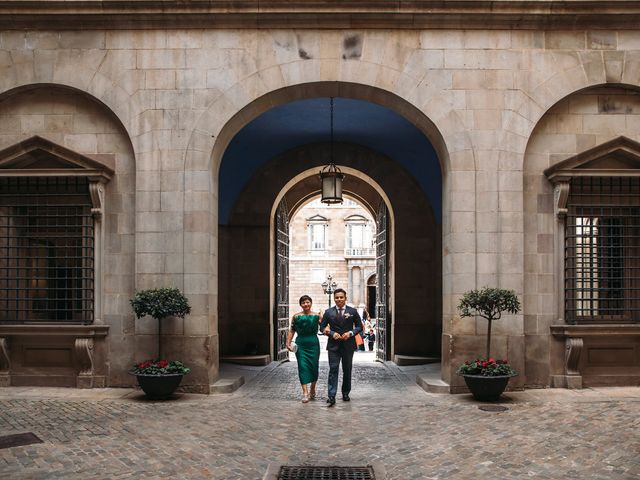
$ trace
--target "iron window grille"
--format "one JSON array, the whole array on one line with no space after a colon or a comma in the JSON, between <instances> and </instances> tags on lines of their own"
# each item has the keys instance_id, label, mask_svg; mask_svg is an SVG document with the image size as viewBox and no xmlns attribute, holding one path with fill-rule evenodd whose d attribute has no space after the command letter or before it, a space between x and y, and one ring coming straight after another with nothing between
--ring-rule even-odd
<instances>
[{"instance_id":1,"label":"iron window grille","mask_svg":"<svg viewBox=\"0 0 640 480\"><path fill-rule=\"evenodd\" d=\"M590 323L613 322L620 323L637 322L640 318L640 177L579 177L571 179L565 235L565 314L569 323Z\"/></svg>"},{"instance_id":2,"label":"iron window grille","mask_svg":"<svg viewBox=\"0 0 640 480\"><path fill-rule=\"evenodd\" d=\"M93 322L94 314L94 221L88 180L84 177L0 177L0 323L75 323L88 324Z\"/></svg>"}]
</instances>

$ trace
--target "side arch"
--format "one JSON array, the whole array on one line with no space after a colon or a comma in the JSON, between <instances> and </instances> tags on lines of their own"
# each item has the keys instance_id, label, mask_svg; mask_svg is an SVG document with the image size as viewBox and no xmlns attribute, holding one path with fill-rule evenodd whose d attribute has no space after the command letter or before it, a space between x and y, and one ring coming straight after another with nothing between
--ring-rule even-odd
<instances>
[{"instance_id":1,"label":"side arch","mask_svg":"<svg viewBox=\"0 0 640 480\"><path fill-rule=\"evenodd\" d=\"M58 152L63 159L72 161L76 158L85 158L88 166L93 164L107 167L113 174L110 181L102 188L90 188L92 199L99 207L100 223L95 224L95 245L94 322L109 330L109 335L95 344L93 357L94 386L116 385L132 385L130 376L126 373L138 353L133 349L123 349L120 345L135 344L136 337L127 300L133 295L135 276L135 242L136 166L133 146L125 127L118 116L103 102L84 91L67 85L49 84L30 84L3 92L0 96L0 115L14 120L13 124L4 121L0 127L1 148L13 144L28 157L34 152L30 161L51 163ZM109 351L119 351L124 353L109 358ZM45 373L49 365L35 365ZM46 346L47 338L34 339ZM42 174L36 168L31 176L37 177ZM20 164L24 174L29 175L28 168ZM28 145L38 147L29 152ZM65 165L59 160L52 165Z\"/></svg>"},{"instance_id":2,"label":"side arch","mask_svg":"<svg viewBox=\"0 0 640 480\"><path fill-rule=\"evenodd\" d=\"M560 193L545 176L544 171L584 152L590 152L623 135L636 142L640 141L640 88L634 85L614 83L598 83L597 85L572 92L549 107L536 124L527 144L523 167L524 184L523 193L524 218L533 220L524 222L524 268L525 356L526 384L532 386L566 386L565 343L564 338L551 335L553 325L564 324L564 218L557 214L555 200ZM586 341L582 362L584 363L590 343Z\"/></svg>"}]
</instances>

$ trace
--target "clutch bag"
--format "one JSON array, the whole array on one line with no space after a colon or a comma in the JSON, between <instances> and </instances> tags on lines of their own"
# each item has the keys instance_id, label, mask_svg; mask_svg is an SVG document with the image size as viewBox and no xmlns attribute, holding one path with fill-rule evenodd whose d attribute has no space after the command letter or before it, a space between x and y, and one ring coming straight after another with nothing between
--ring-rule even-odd
<instances>
[{"instance_id":1,"label":"clutch bag","mask_svg":"<svg viewBox=\"0 0 640 480\"><path fill-rule=\"evenodd\" d=\"M290 346L290 350L294 353L296 353L298 349L298 345L294 342L291 342Z\"/></svg>"}]
</instances>

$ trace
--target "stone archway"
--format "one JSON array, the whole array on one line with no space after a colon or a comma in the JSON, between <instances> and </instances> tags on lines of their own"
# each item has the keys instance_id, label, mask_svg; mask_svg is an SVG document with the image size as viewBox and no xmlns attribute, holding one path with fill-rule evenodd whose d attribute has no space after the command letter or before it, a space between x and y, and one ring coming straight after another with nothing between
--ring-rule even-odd
<instances>
[{"instance_id":1,"label":"stone archway","mask_svg":"<svg viewBox=\"0 0 640 480\"><path fill-rule=\"evenodd\" d=\"M91 271L82 281L87 293L84 310L91 312L92 318L74 319L72 333L62 341L56 338L61 323L59 318L42 318L47 321L40 325L27 318L26 323L13 315L4 319L0 336L10 338L10 356L16 383L64 386L96 387L131 385L132 380L127 371L140 354L149 355L152 350L140 345L156 334L138 335L126 302L134 293L136 242L135 222L136 190L136 159L130 136L119 116L100 99L75 87L48 83L21 86L0 94L0 114L5 118L15 118L16 124L5 122L0 128L0 135L3 140L2 150L13 159L22 157L31 159L13 166L9 175L41 182L47 179L60 179L59 183L46 182L53 191L46 203L52 206L63 197L56 189L69 193L65 183L75 169L91 171L86 177L91 180L102 169L109 171L109 181L102 184L90 183L91 217L85 217L94 235L83 233L85 254L74 256L46 235L61 237L59 233L43 231L38 243L51 246L46 251L48 270L56 266L55 274L45 274L38 282L51 290L43 290L40 296L58 308L60 304L47 299L56 288L71 291L74 276L80 276L66 263L76 261L76 270ZM67 208L67 216L44 209L29 222L36 224L43 221L71 225L83 216ZM59 357L62 351L64 359L58 367L51 367L51 359ZM22 196L35 197L28 188ZM82 198L82 189L78 188L78 198ZM78 178L84 178L83 172L77 172ZM39 121L24 121L35 117ZM72 308L79 310L77 302ZM36 351L36 359L31 358Z\"/></svg>"},{"instance_id":2,"label":"stone archway","mask_svg":"<svg viewBox=\"0 0 640 480\"><path fill-rule=\"evenodd\" d=\"M546 111L534 128L526 148L523 170L524 178L523 201L525 218L534 218L538 221L524 223L524 309L530 313L526 315L524 328L526 352L525 358L526 386L540 386L575 387L584 384L627 384L638 381L627 369L624 377L619 374L620 364L638 369L637 360L628 360L625 352L638 347L633 333L622 334L615 321L593 321L590 334L585 336L579 322L565 322L567 300L565 296L565 254L568 250L564 236L566 212L558 211L558 202L570 195L571 173L566 171L566 190L559 184L555 187L545 174L571 160L589 156L598 159L616 160L615 146L621 135L633 142L640 141L637 126L640 121L640 92L637 86L623 85L600 85L576 91L564 97ZM638 174L618 166L605 174L589 172L589 165L582 165L579 174L602 175L615 178L617 174L629 178ZM603 217L613 210L615 203L612 197L607 208L601 211ZM606 154L596 155L602 149Z\"/></svg>"},{"instance_id":3,"label":"stone archway","mask_svg":"<svg viewBox=\"0 0 640 480\"><path fill-rule=\"evenodd\" d=\"M318 192L317 170L328 160L329 148L325 144L300 147L275 159L254 175L236 203L228 226L220 226L220 338L221 355L241 353L247 335L253 335L261 353L270 353L270 346L273 342L273 320L267 321L274 307L271 300L275 295L263 293L274 286L272 256L268 253L273 242L274 207L285 197L289 205L297 205ZM390 352L408 355L439 356L442 311L441 270L441 231L430 205L411 176L394 162L376 152L355 145L341 144L335 149L336 161L350 174L345 183L345 191L374 210L383 198L392 211L395 248L391 254L391 306L395 339ZM243 288L253 291L254 303L244 301L236 296ZM416 270L416 265L433 274L426 283L421 269ZM379 184L380 193L371 185ZM242 342L232 342L236 338L243 338ZM433 313L425 318L425 310ZM299 171L303 164L307 170Z\"/></svg>"},{"instance_id":4,"label":"stone archway","mask_svg":"<svg viewBox=\"0 0 640 480\"><path fill-rule=\"evenodd\" d=\"M444 235L450 230L452 189L456 189L456 183L449 175L449 170L464 169L473 153L467 134L457 135L452 152L443 136L428 115L429 109L422 111L415 105L392 92L368 85L346 82L323 81L293 85L269 92L229 115L230 109L225 104L220 112L214 112L211 106L199 121L202 128L191 138L185 159L187 167L200 170L209 165L212 186L211 207L214 223L211 227L211 244L220 246L210 251L213 268L212 276L218 275L211 284L212 292L209 302L209 311L218 312L213 325L223 338L226 318L239 318L229 308L230 302L224 300L225 292L239 292L228 279L232 272L225 253L225 246L235 248L234 256L240 251L236 242L230 243L219 223L220 187L225 182L220 176L220 165L227 148L238 132L259 116L271 109L297 100L333 96L361 100L386 108L405 119L435 150L439 171L441 194L437 202L443 204L428 214L439 218L435 223L436 237L424 250L432 252L438 258L429 272L436 272L433 278L434 286L429 292L430 298L437 298L434 304L427 305L428 313L413 311L404 318L408 319L405 337L414 339L414 344L402 347L400 354L423 354L428 350L430 356L440 356L443 315L450 316L453 285L445 280L450 276L451 262L445 258L456 251L446 245L456 237L456 233ZM244 250L242 255L244 266L233 271L234 275L239 271L251 271L258 275L269 275L269 267L262 262L259 254ZM273 305L258 305L253 297L239 317L262 319L273 311ZM422 282L418 279L413 286L408 279L407 284L398 286L418 297ZM444 121L447 129L460 121L455 115L442 116L439 112L432 117ZM189 213L189 206L185 205L187 217L211 219L202 212ZM434 328L425 329L419 326L426 316L433 319ZM220 125L220 118L225 118L225 126L204 137L212 125ZM400 237L410 243L415 238L410 227L407 235ZM221 339L219 351L220 356L227 354L225 341ZM408 270L421 268L421 262L412 262ZM406 178L410 184L415 181L409 174ZM206 158L202 154L208 150L212 155ZM399 180L393 174L387 180ZM186 232L184 241L188 241L190 233ZM238 210L233 216L239 221ZM265 232L265 237L269 243L269 234ZM259 335L273 335L270 331ZM429 336L428 342L420 340ZM242 205L239 199L235 207ZM246 294L254 295L255 290ZM273 342L266 340L267 346Z\"/></svg>"}]
</instances>

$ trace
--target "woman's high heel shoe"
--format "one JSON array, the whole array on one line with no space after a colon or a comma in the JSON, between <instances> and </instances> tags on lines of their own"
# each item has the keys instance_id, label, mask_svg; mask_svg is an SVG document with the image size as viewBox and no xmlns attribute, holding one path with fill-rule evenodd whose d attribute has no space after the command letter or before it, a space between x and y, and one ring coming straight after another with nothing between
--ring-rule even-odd
<instances>
[{"instance_id":1,"label":"woman's high heel shoe","mask_svg":"<svg viewBox=\"0 0 640 480\"><path fill-rule=\"evenodd\" d=\"M302 403L308 403L309 401L309 396L305 394L303 394L302 399Z\"/></svg>"}]
</instances>

